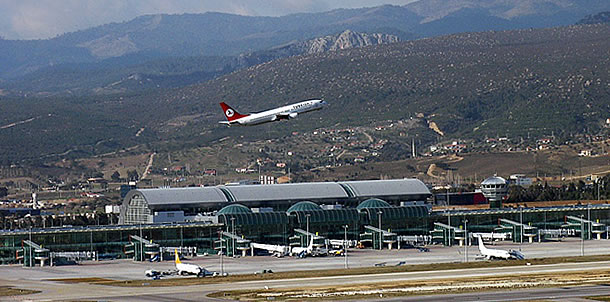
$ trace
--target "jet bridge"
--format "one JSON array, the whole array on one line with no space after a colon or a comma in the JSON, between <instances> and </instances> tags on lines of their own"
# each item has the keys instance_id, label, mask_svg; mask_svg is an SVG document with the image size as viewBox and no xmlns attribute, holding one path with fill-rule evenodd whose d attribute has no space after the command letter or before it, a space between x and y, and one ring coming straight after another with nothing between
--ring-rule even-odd
<instances>
[{"instance_id":1,"label":"jet bridge","mask_svg":"<svg viewBox=\"0 0 610 302\"><path fill-rule=\"evenodd\" d=\"M124 251L127 257L132 257L134 261L142 261L154 259L154 258L159 256L160 249L158 244L152 242L152 240L148 240L136 235L129 235L130 243L124 246Z\"/></svg>"},{"instance_id":2,"label":"jet bridge","mask_svg":"<svg viewBox=\"0 0 610 302\"><path fill-rule=\"evenodd\" d=\"M565 224L562 225L562 227L567 229L574 230L575 233L580 233L582 238L586 240L592 239L594 235L598 240L601 239L601 234L606 232L605 224L588 220L587 219L575 216L565 216Z\"/></svg>"},{"instance_id":3,"label":"jet bridge","mask_svg":"<svg viewBox=\"0 0 610 302\"><path fill-rule=\"evenodd\" d=\"M36 261L40 263L40 266L44 266L46 261L48 261L50 256L50 250L43 247L29 240L23 240L23 246L22 250L18 250L17 255L17 260L23 260L23 265L27 267L32 267L36 265Z\"/></svg>"},{"instance_id":4,"label":"jet bridge","mask_svg":"<svg viewBox=\"0 0 610 302\"><path fill-rule=\"evenodd\" d=\"M251 244L250 240L243 238L232 233L223 231L220 235L220 240L214 241L215 249L220 251L222 249L223 254L231 257L236 256L238 252L241 252L242 257L246 257L246 252L251 249ZM221 247L221 242L223 244Z\"/></svg>"},{"instance_id":5,"label":"jet bridge","mask_svg":"<svg viewBox=\"0 0 610 302\"><path fill-rule=\"evenodd\" d=\"M430 232L432 236L432 243L441 243L446 246L454 245L455 240L459 240L459 244L462 245L464 244L465 234L465 230L445 224L438 222L434 222L434 229Z\"/></svg>"},{"instance_id":6,"label":"jet bridge","mask_svg":"<svg viewBox=\"0 0 610 302\"><path fill-rule=\"evenodd\" d=\"M392 245L398 242L397 234L377 228L372 226L367 225L363 227L366 228L365 229L363 234L360 234L360 240L363 244L370 242L373 249L382 249L383 244L387 244L388 249L392 249Z\"/></svg>"},{"instance_id":7,"label":"jet bridge","mask_svg":"<svg viewBox=\"0 0 610 302\"><path fill-rule=\"evenodd\" d=\"M509 233L514 242L522 242L521 238L521 234L523 234L523 237L528 239L529 244L534 242L534 238L538 236L538 228L510 220L508 219L500 218L498 222L499 226L493 230L496 233Z\"/></svg>"},{"instance_id":8,"label":"jet bridge","mask_svg":"<svg viewBox=\"0 0 610 302\"><path fill-rule=\"evenodd\" d=\"M313 247L315 248L326 247L326 238L310 232L297 228L293 230L296 235L289 237L289 243L290 247L307 247L309 244L309 240L313 239Z\"/></svg>"}]
</instances>

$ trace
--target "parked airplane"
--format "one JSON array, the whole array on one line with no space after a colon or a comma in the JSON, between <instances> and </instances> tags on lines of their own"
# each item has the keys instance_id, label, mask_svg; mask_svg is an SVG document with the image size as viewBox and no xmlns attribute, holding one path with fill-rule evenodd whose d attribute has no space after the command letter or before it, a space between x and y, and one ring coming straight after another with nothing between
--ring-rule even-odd
<instances>
[{"instance_id":1,"label":"parked airplane","mask_svg":"<svg viewBox=\"0 0 610 302\"><path fill-rule=\"evenodd\" d=\"M176 271L177 269L179 275L187 275L187 274L200 276L202 277L211 273L207 271L207 270L199 266L194 264L190 264L182 263L180 259L176 248L175 253L175 263Z\"/></svg>"},{"instance_id":2,"label":"parked airplane","mask_svg":"<svg viewBox=\"0 0 610 302\"><path fill-rule=\"evenodd\" d=\"M324 256L328 255L328 249L322 247L318 247L314 246L314 238L312 235L308 246L306 247L293 247L290 253L291 256L296 256L300 258L303 258L309 256Z\"/></svg>"},{"instance_id":3,"label":"parked airplane","mask_svg":"<svg viewBox=\"0 0 610 302\"><path fill-rule=\"evenodd\" d=\"M296 118L298 114L321 109L329 103L322 100L313 99L301 102L257 113L241 114L223 102L219 103L226 117L227 121L220 121L221 124L234 125L243 125L245 126L254 125L286 119L286 120Z\"/></svg>"},{"instance_id":4,"label":"parked airplane","mask_svg":"<svg viewBox=\"0 0 610 302\"><path fill-rule=\"evenodd\" d=\"M496 259L501 259L505 260L512 259L517 259L521 260L525 258L524 254L518 251L512 250L507 251L499 249L490 249L484 246L482 237L479 235L475 235L478 239L479 250L482 256L489 260Z\"/></svg>"}]
</instances>

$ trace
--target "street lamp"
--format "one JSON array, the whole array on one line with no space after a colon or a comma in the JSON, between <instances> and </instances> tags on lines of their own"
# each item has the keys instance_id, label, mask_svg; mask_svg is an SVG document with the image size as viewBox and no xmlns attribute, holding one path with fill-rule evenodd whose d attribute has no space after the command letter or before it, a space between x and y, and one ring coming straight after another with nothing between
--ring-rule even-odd
<instances>
[{"instance_id":1,"label":"street lamp","mask_svg":"<svg viewBox=\"0 0 610 302\"><path fill-rule=\"evenodd\" d=\"M584 215L582 215L580 216L581 220L581 256L584 256Z\"/></svg>"},{"instance_id":2,"label":"street lamp","mask_svg":"<svg viewBox=\"0 0 610 302\"><path fill-rule=\"evenodd\" d=\"M348 250L347 237L347 230L349 226L347 225L345 225L343 226L344 230L344 245L343 243L344 251L345 265L345 269L348 269L348 253L347 248Z\"/></svg>"},{"instance_id":3,"label":"street lamp","mask_svg":"<svg viewBox=\"0 0 610 302\"><path fill-rule=\"evenodd\" d=\"M232 241L232 254L234 258L235 256L235 217L231 217L232 231L232 236L233 234Z\"/></svg>"},{"instance_id":4,"label":"street lamp","mask_svg":"<svg viewBox=\"0 0 610 302\"><path fill-rule=\"evenodd\" d=\"M219 236L220 252L220 256L219 261L220 259L220 264L221 276L224 276L223 256L223 242L222 233L222 229L221 229L217 232L219 232Z\"/></svg>"},{"instance_id":5,"label":"street lamp","mask_svg":"<svg viewBox=\"0 0 610 302\"><path fill-rule=\"evenodd\" d=\"M520 252L522 248L523 238L523 233L524 235L523 228L523 206L521 205L519 206L520 212L520 239L519 250Z\"/></svg>"},{"instance_id":6,"label":"street lamp","mask_svg":"<svg viewBox=\"0 0 610 302\"><path fill-rule=\"evenodd\" d=\"M379 225L380 234L379 239L379 250L383 249L382 248L383 238L382 221L382 216L383 212L380 210L378 211Z\"/></svg>"},{"instance_id":7,"label":"street lamp","mask_svg":"<svg viewBox=\"0 0 610 302\"><path fill-rule=\"evenodd\" d=\"M312 214L308 213L304 216L306 216L306 246L309 246L309 219L311 215Z\"/></svg>"},{"instance_id":8,"label":"street lamp","mask_svg":"<svg viewBox=\"0 0 610 302\"><path fill-rule=\"evenodd\" d=\"M589 225L587 228L587 238L591 238L591 229L592 225L591 220L591 203L588 203L587 206L587 224Z\"/></svg>"},{"instance_id":9,"label":"street lamp","mask_svg":"<svg viewBox=\"0 0 610 302\"><path fill-rule=\"evenodd\" d=\"M467 224L468 220L466 218L464 221L465 239L465 243L464 247L465 251L465 262L468 262L468 242L469 240L467 228Z\"/></svg>"}]
</instances>

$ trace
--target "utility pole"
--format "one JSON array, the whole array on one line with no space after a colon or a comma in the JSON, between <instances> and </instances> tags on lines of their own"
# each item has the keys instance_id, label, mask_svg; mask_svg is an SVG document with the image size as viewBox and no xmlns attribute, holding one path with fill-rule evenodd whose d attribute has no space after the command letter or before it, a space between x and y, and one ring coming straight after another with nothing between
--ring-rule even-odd
<instances>
[{"instance_id":1,"label":"utility pole","mask_svg":"<svg viewBox=\"0 0 610 302\"><path fill-rule=\"evenodd\" d=\"M448 213L448 224L449 228L448 231L449 236L448 240L449 246L450 248L452 245L452 240L451 217L450 209L449 190L449 186L446 191L446 201Z\"/></svg>"},{"instance_id":2,"label":"utility pole","mask_svg":"<svg viewBox=\"0 0 610 302\"><path fill-rule=\"evenodd\" d=\"M222 230L219 230L219 234L220 252L220 264L221 276L224 276L223 256L223 245Z\"/></svg>"},{"instance_id":3,"label":"utility pole","mask_svg":"<svg viewBox=\"0 0 610 302\"><path fill-rule=\"evenodd\" d=\"M587 225L588 223L589 227L587 227L587 238L591 239L591 229L592 225L591 220L591 203L588 203L587 206Z\"/></svg>"},{"instance_id":4,"label":"utility pole","mask_svg":"<svg viewBox=\"0 0 610 302\"><path fill-rule=\"evenodd\" d=\"M309 219L311 215L312 214L307 213L306 216L306 233L307 231L306 240L306 246L309 246L310 239L309 238Z\"/></svg>"},{"instance_id":5,"label":"utility pole","mask_svg":"<svg viewBox=\"0 0 610 302\"><path fill-rule=\"evenodd\" d=\"M380 236L379 237L379 250L383 249L382 248L383 238L382 221L382 211L378 211L379 223Z\"/></svg>"},{"instance_id":6,"label":"utility pole","mask_svg":"<svg viewBox=\"0 0 610 302\"><path fill-rule=\"evenodd\" d=\"M235 217L231 217L232 229L232 236L233 234L232 241L232 254L234 258L235 256L235 234Z\"/></svg>"},{"instance_id":7,"label":"utility pole","mask_svg":"<svg viewBox=\"0 0 610 302\"><path fill-rule=\"evenodd\" d=\"M467 226L468 220L466 219L464 220L465 236L465 243L464 247L465 251L465 262L468 262L468 244L469 240Z\"/></svg>"},{"instance_id":8,"label":"utility pole","mask_svg":"<svg viewBox=\"0 0 610 302\"><path fill-rule=\"evenodd\" d=\"M581 217L581 256L584 256L584 215L579 216Z\"/></svg>"},{"instance_id":9,"label":"utility pole","mask_svg":"<svg viewBox=\"0 0 610 302\"><path fill-rule=\"evenodd\" d=\"M345 225L343 226L344 230L344 246L343 244L344 249L345 267L343 268L348 269L348 248L347 233L348 225Z\"/></svg>"},{"instance_id":10,"label":"utility pole","mask_svg":"<svg viewBox=\"0 0 610 302\"><path fill-rule=\"evenodd\" d=\"M523 206L521 206L519 207L520 211L520 240L519 251L523 250L522 249L523 237L524 232L523 231Z\"/></svg>"}]
</instances>

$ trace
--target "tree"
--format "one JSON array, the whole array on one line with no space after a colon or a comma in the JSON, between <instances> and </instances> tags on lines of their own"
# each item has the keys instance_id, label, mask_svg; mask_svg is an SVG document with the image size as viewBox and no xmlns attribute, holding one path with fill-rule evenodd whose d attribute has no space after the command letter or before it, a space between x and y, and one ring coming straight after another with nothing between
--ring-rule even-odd
<instances>
[{"instance_id":1,"label":"tree","mask_svg":"<svg viewBox=\"0 0 610 302\"><path fill-rule=\"evenodd\" d=\"M128 170L127 175L128 173L128 179L131 181L135 181L139 180L139 175L137 171L135 170Z\"/></svg>"},{"instance_id":2,"label":"tree","mask_svg":"<svg viewBox=\"0 0 610 302\"><path fill-rule=\"evenodd\" d=\"M6 197L8 194L8 188L4 187L0 187L0 197Z\"/></svg>"},{"instance_id":3,"label":"tree","mask_svg":"<svg viewBox=\"0 0 610 302\"><path fill-rule=\"evenodd\" d=\"M115 172L111 175L111 179L116 182L120 181L121 180L120 173L117 171L113 171Z\"/></svg>"}]
</instances>

